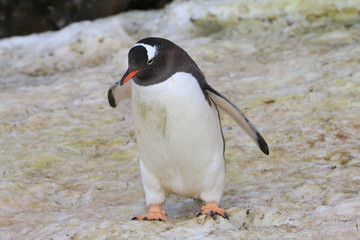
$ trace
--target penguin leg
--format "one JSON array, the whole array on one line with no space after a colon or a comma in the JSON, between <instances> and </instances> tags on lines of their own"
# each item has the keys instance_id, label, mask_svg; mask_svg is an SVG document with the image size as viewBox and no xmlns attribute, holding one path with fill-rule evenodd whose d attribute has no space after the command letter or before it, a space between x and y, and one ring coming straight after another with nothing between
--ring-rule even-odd
<instances>
[{"instance_id":1,"label":"penguin leg","mask_svg":"<svg viewBox=\"0 0 360 240\"><path fill-rule=\"evenodd\" d=\"M229 219L229 216L225 209L219 207L217 202L206 202L205 206L203 206L201 212L196 216L204 215L208 215L212 217L216 216L214 215L219 215L223 217L224 218Z\"/></svg>"},{"instance_id":2,"label":"penguin leg","mask_svg":"<svg viewBox=\"0 0 360 240\"><path fill-rule=\"evenodd\" d=\"M140 159L140 166L143 185L145 193L146 203L150 208L148 214L142 215L132 218L132 220L138 220L161 221L166 221L167 219L166 215L166 211L162 209L163 202L165 201L165 192L161 186L160 182L155 174L146 167Z\"/></svg>"},{"instance_id":3,"label":"penguin leg","mask_svg":"<svg viewBox=\"0 0 360 240\"><path fill-rule=\"evenodd\" d=\"M218 204L220 201L223 192L225 179L225 175L224 162L222 159L220 162L223 166L218 169L220 169L218 173L214 175L212 179L214 181L212 182L207 182L207 184L211 183L210 185L206 185L206 191L202 192L200 196L201 199L205 202L205 206L202 207L201 212L196 216L204 215L208 215L212 217L216 215L220 215L224 218L229 219L229 216L225 209L219 207Z\"/></svg>"},{"instance_id":4,"label":"penguin leg","mask_svg":"<svg viewBox=\"0 0 360 240\"><path fill-rule=\"evenodd\" d=\"M162 204L150 204L150 208L148 213L147 214L135 217L134 217L130 220L140 220L157 221L167 221L166 212L166 211L162 209Z\"/></svg>"}]
</instances>

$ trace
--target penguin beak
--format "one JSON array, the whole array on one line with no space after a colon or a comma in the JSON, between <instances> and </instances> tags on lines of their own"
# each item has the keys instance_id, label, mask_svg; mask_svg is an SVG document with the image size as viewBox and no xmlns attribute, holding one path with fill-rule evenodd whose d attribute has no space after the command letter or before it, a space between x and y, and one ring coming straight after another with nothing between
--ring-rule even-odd
<instances>
[{"instance_id":1,"label":"penguin beak","mask_svg":"<svg viewBox=\"0 0 360 240\"><path fill-rule=\"evenodd\" d=\"M134 77L141 69L136 69L138 70L131 71L128 69L120 81L120 85L123 85L124 84Z\"/></svg>"}]
</instances>

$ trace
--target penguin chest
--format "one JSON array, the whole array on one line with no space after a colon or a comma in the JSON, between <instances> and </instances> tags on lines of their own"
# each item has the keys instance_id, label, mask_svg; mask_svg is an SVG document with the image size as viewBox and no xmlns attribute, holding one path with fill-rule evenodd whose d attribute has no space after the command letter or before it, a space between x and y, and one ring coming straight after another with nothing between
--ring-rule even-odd
<instances>
[{"instance_id":1,"label":"penguin chest","mask_svg":"<svg viewBox=\"0 0 360 240\"><path fill-rule=\"evenodd\" d=\"M219 132L220 125L218 119L218 114L215 106L210 106L205 97L197 81L191 74L185 73L176 73L166 81L152 85L143 87L133 83L132 103L133 113L137 137L141 140L143 138L148 138L144 145L152 145L149 141L151 139L165 142L169 144L181 145L181 142L175 142L179 139L186 140L186 135L194 137L202 135L202 131L210 131L215 126L216 132Z\"/></svg>"}]
</instances>

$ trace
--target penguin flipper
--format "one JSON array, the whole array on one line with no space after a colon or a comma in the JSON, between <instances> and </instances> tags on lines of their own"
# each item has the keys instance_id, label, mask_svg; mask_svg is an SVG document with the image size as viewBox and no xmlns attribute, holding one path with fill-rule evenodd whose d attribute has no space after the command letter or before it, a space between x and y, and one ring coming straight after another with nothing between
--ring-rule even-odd
<instances>
[{"instance_id":1,"label":"penguin flipper","mask_svg":"<svg viewBox=\"0 0 360 240\"><path fill-rule=\"evenodd\" d=\"M120 102L130 98L131 96L131 88L132 84L130 83L122 85L121 87L118 82L114 84L113 84L108 91L108 99L110 106L114 108L117 107Z\"/></svg>"},{"instance_id":2,"label":"penguin flipper","mask_svg":"<svg viewBox=\"0 0 360 240\"><path fill-rule=\"evenodd\" d=\"M267 144L265 140L258 131L255 127L241 110L233 103L220 93L213 89L211 86L207 85L204 89L208 95L218 107L232 117L239 126L243 128L243 129L251 138L258 146L264 154L269 155L269 149Z\"/></svg>"}]
</instances>

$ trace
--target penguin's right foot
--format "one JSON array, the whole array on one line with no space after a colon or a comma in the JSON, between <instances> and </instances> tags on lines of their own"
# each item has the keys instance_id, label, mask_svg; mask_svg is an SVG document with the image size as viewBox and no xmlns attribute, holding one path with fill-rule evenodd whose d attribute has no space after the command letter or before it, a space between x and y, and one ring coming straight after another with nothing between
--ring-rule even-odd
<instances>
[{"instance_id":1,"label":"penguin's right foot","mask_svg":"<svg viewBox=\"0 0 360 240\"><path fill-rule=\"evenodd\" d=\"M162 204L151 204L150 207L149 211L147 214L139 216L134 217L130 220L139 220L156 221L167 221L166 212L166 211L162 209Z\"/></svg>"}]
</instances>

